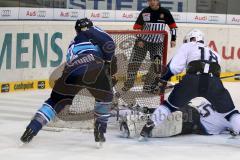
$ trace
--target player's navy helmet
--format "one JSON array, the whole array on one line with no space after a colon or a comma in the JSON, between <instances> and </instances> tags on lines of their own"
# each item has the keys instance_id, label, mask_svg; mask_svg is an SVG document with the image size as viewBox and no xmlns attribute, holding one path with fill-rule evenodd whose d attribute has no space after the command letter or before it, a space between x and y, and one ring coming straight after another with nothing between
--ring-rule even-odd
<instances>
[{"instance_id":1,"label":"player's navy helmet","mask_svg":"<svg viewBox=\"0 0 240 160\"><path fill-rule=\"evenodd\" d=\"M76 32L78 32L86 30L88 28L92 27L93 26L93 22L89 19L88 18L85 18L77 20L75 24L75 28Z\"/></svg>"}]
</instances>

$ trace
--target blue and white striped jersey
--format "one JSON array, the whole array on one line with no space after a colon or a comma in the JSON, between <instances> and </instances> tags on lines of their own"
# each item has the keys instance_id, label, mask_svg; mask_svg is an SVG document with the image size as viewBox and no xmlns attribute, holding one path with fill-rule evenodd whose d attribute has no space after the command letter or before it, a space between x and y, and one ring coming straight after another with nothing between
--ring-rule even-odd
<instances>
[{"instance_id":1,"label":"blue and white striped jersey","mask_svg":"<svg viewBox=\"0 0 240 160\"><path fill-rule=\"evenodd\" d=\"M111 36L104 31L97 27L90 27L88 30L80 32L74 39L69 46L68 50L67 51L67 62L71 62L75 59L81 54L93 54L93 55L98 57L101 58L106 61L110 61L111 60L113 55L114 55L115 49L115 44Z\"/></svg>"}]
</instances>

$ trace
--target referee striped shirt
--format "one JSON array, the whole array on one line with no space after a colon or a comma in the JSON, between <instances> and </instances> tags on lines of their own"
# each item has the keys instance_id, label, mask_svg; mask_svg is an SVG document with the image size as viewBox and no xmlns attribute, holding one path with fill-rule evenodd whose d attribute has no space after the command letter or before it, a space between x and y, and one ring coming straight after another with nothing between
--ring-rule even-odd
<instances>
[{"instance_id":1,"label":"referee striped shirt","mask_svg":"<svg viewBox=\"0 0 240 160\"><path fill-rule=\"evenodd\" d=\"M153 10L149 7L147 7L140 13L137 19L133 28L134 29L140 29L146 31L160 31L165 30L167 24L169 26L171 35L171 41L175 41L176 39L176 30L177 26L169 10L166 9L160 6L158 10ZM147 34L145 35L143 34L139 37L145 41L153 43L156 43L163 42L163 35L151 34Z\"/></svg>"}]
</instances>

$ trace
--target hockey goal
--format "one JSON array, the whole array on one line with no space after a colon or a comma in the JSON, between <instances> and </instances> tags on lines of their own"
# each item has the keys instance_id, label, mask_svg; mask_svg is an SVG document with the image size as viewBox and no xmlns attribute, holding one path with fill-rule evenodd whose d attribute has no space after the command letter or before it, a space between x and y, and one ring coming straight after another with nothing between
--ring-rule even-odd
<instances>
[{"instance_id":1,"label":"hockey goal","mask_svg":"<svg viewBox=\"0 0 240 160\"><path fill-rule=\"evenodd\" d=\"M114 97L113 104L113 108L118 108L122 106L126 107L137 105L142 106L153 107L160 104L160 102L163 96L158 95L147 92L147 86L153 81L156 76L159 76L160 73L155 73L154 69L155 57L157 54L161 57L158 61L158 65L165 66L167 60L168 38L168 33L165 31L136 31L124 30L120 31L113 30L111 31L107 31L115 41L116 47L115 54L117 58L117 64L118 70L115 75L118 81L114 88L114 93L119 93L121 97ZM93 129L93 110L95 101L91 94L85 89L81 90L79 94L75 96L72 106L67 106L57 117L53 122L48 125L48 129L52 128L61 130L61 128L89 129ZM129 90L123 92L122 89L127 86Z\"/></svg>"}]
</instances>

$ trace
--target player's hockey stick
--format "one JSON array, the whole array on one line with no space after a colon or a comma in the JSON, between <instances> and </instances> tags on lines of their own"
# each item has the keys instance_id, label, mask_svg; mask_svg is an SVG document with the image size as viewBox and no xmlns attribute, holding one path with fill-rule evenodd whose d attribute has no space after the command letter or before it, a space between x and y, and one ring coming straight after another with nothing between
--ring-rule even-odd
<instances>
[{"instance_id":1,"label":"player's hockey stick","mask_svg":"<svg viewBox=\"0 0 240 160\"><path fill-rule=\"evenodd\" d=\"M240 74L235 74L231 76L228 76L220 77L220 79L225 79L232 78L239 79L240 81Z\"/></svg>"},{"instance_id":2,"label":"player's hockey stick","mask_svg":"<svg viewBox=\"0 0 240 160\"><path fill-rule=\"evenodd\" d=\"M238 79L240 80L240 74L233 74L235 75L228 76L220 77L221 81L223 79L233 78ZM166 86L166 89L175 88L173 87L177 84L173 85Z\"/></svg>"}]
</instances>

